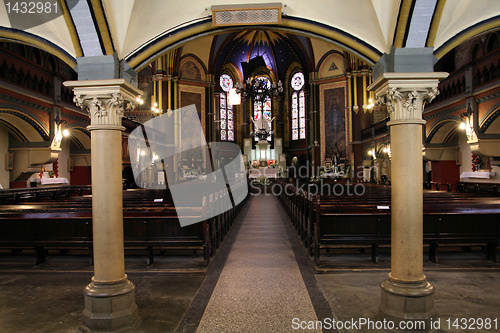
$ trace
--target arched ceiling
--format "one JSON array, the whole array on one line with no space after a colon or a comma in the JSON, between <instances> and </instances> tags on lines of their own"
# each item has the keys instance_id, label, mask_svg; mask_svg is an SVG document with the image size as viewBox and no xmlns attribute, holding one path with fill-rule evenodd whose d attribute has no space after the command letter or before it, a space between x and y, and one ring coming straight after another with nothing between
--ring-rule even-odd
<instances>
[{"instance_id":1,"label":"arched ceiling","mask_svg":"<svg viewBox=\"0 0 500 333\"><path fill-rule=\"evenodd\" d=\"M500 1L494 0L338 0L289 0L282 2L282 24L269 26L270 30L279 29L320 37L340 44L372 62L376 62L383 53L389 53L392 46L399 47L433 47L438 59L461 42L477 34L500 27ZM169 47L206 34L227 32L229 28L217 28L212 25L211 5L267 3L266 1L232 0L206 0L180 1L150 0L146 1L130 0L62 0L62 5L67 7L64 15L48 22L22 31L10 22L5 6L0 6L0 38L32 44L56 55L72 66L76 65L76 57L117 53L119 59L125 59L134 68L140 67L144 62Z\"/></svg>"},{"instance_id":2,"label":"arched ceiling","mask_svg":"<svg viewBox=\"0 0 500 333\"><path fill-rule=\"evenodd\" d=\"M261 55L266 65L274 74L277 78L283 78L290 64L295 62L299 63L307 73L314 64L314 60L313 51L309 39L305 37L292 34L272 31L258 30L247 30L239 32L219 34L214 41L212 49L212 63L215 67L215 73L220 73L221 69L227 64L232 64L238 69L240 76L243 74L242 62L248 62L253 58Z\"/></svg>"},{"instance_id":3,"label":"arched ceiling","mask_svg":"<svg viewBox=\"0 0 500 333\"><path fill-rule=\"evenodd\" d=\"M18 141L40 142L44 141L47 137L42 136L39 131L42 131L41 127L38 128L38 130L31 124L26 120L29 118L24 118L19 117L14 113L0 112L0 123L10 131ZM45 136L48 134L44 132Z\"/></svg>"}]
</instances>

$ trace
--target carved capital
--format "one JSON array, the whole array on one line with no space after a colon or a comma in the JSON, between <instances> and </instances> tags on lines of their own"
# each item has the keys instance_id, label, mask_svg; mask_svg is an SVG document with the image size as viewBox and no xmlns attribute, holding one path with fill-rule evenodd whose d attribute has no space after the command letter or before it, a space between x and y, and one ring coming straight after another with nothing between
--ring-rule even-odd
<instances>
[{"instance_id":1,"label":"carved capital","mask_svg":"<svg viewBox=\"0 0 500 333\"><path fill-rule=\"evenodd\" d=\"M392 125L404 123L425 124L425 121L421 118L425 103L429 102L439 94L437 87L440 80L446 77L448 73L385 73L375 81L368 89L375 91L376 98L379 103L386 103L390 116L390 121L387 125Z\"/></svg>"},{"instance_id":2,"label":"carved capital","mask_svg":"<svg viewBox=\"0 0 500 333\"><path fill-rule=\"evenodd\" d=\"M114 79L111 80L68 81L64 83L65 86L73 88L75 94L74 101L76 105L82 108L89 116L91 120L91 129L102 128L121 128L121 119L126 111L135 109L135 99L143 93L123 79Z\"/></svg>"},{"instance_id":3,"label":"carved capital","mask_svg":"<svg viewBox=\"0 0 500 333\"><path fill-rule=\"evenodd\" d=\"M392 87L388 89L385 101L386 101L392 122L397 121L423 123L422 114L425 103L430 101L439 93L436 87L424 89L421 88L408 91L408 89Z\"/></svg>"}]
</instances>

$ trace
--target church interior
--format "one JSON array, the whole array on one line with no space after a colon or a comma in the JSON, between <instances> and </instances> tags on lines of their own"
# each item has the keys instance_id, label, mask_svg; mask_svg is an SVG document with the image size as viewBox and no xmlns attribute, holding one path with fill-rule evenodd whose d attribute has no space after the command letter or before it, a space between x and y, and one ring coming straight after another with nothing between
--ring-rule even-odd
<instances>
[{"instance_id":1,"label":"church interior","mask_svg":"<svg viewBox=\"0 0 500 333\"><path fill-rule=\"evenodd\" d=\"M469 332L498 332L500 212L500 3L489 0L333 0L268 2L232 0L176 2L172 1L62 0L53 3L42 1L37 15L23 11L22 2L5 0L0 9L0 296L0 330L4 332L89 332L112 331L149 332L335 332Z\"/></svg>"}]
</instances>

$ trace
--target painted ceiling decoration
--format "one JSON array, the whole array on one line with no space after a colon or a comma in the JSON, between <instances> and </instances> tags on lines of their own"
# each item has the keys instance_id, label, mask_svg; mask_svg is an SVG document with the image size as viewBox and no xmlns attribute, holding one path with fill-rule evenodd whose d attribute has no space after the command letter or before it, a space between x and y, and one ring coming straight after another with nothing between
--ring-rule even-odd
<instances>
[{"instance_id":1,"label":"painted ceiling decoration","mask_svg":"<svg viewBox=\"0 0 500 333\"><path fill-rule=\"evenodd\" d=\"M214 0L207 6L207 1L195 0L187 5L181 1L154 0L143 1L133 0L90 0L86 1L60 0L65 14L50 21L22 31L12 26L4 6L0 6L0 39L19 42L36 46L55 55L74 68L77 57L84 56L116 53L119 59L127 61L132 68L141 69L157 57L198 37L234 33L255 45L280 45L284 36L288 44L290 34L299 40L315 37L339 45L345 50L356 54L367 62L375 63L382 54L391 52L391 47L433 47L435 55L440 58L466 39L500 27L500 0L465 0L457 1L435 0L291 0L276 4L281 5L281 21L275 24L216 27L213 23L211 6L226 5L226 0ZM242 0L232 0L231 4L242 8L251 7L255 3ZM275 71L280 72L280 64L275 64ZM263 34L257 29L265 29L267 33ZM303 40L300 44L307 47ZM255 31L251 35L246 31Z\"/></svg>"},{"instance_id":2,"label":"painted ceiling decoration","mask_svg":"<svg viewBox=\"0 0 500 333\"><path fill-rule=\"evenodd\" d=\"M257 68L261 66L265 66L272 72L275 77L282 79L290 64L294 62L300 63L305 70L308 71L308 67L312 62L312 52L308 38L300 39L292 34L262 30L252 30L233 33L217 35L212 54L212 60L215 65L216 73L220 73L226 64L231 64L237 68L240 74L250 74ZM221 58L221 54L227 55Z\"/></svg>"}]
</instances>

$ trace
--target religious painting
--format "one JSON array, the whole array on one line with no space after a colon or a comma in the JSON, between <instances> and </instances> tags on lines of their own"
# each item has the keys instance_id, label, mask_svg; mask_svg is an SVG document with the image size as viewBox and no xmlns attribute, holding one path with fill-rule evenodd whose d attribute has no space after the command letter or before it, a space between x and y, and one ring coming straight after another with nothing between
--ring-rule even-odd
<instances>
[{"instance_id":1,"label":"religious painting","mask_svg":"<svg viewBox=\"0 0 500 333\"><path fill-rule=\"evenodd\" d=\"M186 107L191 105L195 105L199 121L200 121L203 132L205 132L205 87L185 85L181 84L179 87L180 94L179 95L179 107ZM192 149L181 153L180 167L188 170L192 173L194 169L198 172L205 172L206 156L206 149L202 148Z\"/></svg>"},{"instance_id":2,"label":"religious painting","mask_svg":"<svg viewBox=\"0 0 500 333\"><path fill-rule=\"evenodd\" d=\"M325 139L326 143L325 148L326 152L326 156L337 156L338 158L346 156L346 142L345 119L344 90L343 88L337 88L325 90L324 98L325 108Z\"/></svg>"},{"instance_id":3,"label":"religious painting","mask_svg":"<svg viewBox=\"0 0 500 333\"><path fill-rule=\"evenodd\" d=\"M339 160L344 160L348 155L347 138L348 128L346 116L346 107L345 82L335 82L322 85L320 87L321 98L320 103L320 111L321 115L320 119L321 139L321 161L325 161L326 157Z\"/></svg>"},{"instance_id":4,"label":"religious painting","mask_svg":"<svg viewBox=\"0 0 500 333\"><path fill-rule=\"evenodd\" d=\"M201 103L200 94L196 93L186 92L181 92L181 108L184 107L195 104L197 112L200 120L201 122Z\"/></svg>"},{"instance_id":5,"label":"religious painting","mask_svg":"<svg viewBox=\"0 0 500 333\"><path fill-rule=\"evenodd\" d=\"M179 77L182 79L195 80L199 81L202 80L202 73L199 67L193 61L187 60L181 64L181 67L179 73Z\"/></svg>"}]
</instances>

